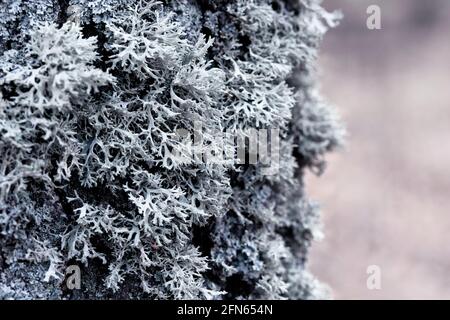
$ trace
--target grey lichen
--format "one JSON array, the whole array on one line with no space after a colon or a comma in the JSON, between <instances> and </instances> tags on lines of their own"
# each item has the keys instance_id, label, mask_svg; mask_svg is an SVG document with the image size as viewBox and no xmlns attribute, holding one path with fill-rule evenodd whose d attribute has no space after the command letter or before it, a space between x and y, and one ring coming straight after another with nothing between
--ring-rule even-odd
<instances>
[{"instance_id":1,"label":"grey lichen","mask_svg":"<svg viewBox=\"0 0 450 320\"><path fill-rule=\"evenodd\" d=\"M324 169L323 155L341 145L343 130L332 109L324 103L316 89L314 70L319 42L328 28L336 26L338 15L325 12L318 0L245 0L227 1L191 0L155 1L117 0L99 1L5 0L0 8L0 298L57 298L260 299L307 299L324 297L327 291L306 269L307 252L312 240L320 236L318 207L305 196L302 178L305 168ZM219 132L245 132L250 129L280 129L279 174L263 175L262 164L237 164L233 161L211 162L194 157L187 162L174 155L187 151L176 130L198 134L196 123L201 123L202 146L196 146L196 154L207 153ZM74 263L82 268L82 288L71 291L64 284L65 267Z\"/></svg>"}]
</instances>

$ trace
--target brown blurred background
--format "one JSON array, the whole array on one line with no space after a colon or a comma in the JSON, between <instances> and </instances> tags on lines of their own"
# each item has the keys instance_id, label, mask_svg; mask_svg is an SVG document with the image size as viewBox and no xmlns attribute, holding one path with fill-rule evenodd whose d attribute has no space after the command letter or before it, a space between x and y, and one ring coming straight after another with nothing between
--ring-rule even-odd
<instances>
[{"instance_id":1,"label":"brown blurred background","mask_svg":"<svg viewBox=\"0 0 450 320\"><path fill-rule=\"evenodd\" d=\"M320 76L324 97L339 109L349 133L346 149L328 157L329 163L326 173L319 179L311 174L307 178L308 193L322 205L325 239L313 245L310 268L321 281L328 283L337 299L450 299L450 0L324 0L324 6L329 10L342 9L345 17L340 26L327 34L323 44L320 61ZM366 25L366 8L373 4L380 5L382 30L369 30ZM378 265L381 269L381 290L369 290L366 285L368 265Z\"/></svg>"}]
</instances>

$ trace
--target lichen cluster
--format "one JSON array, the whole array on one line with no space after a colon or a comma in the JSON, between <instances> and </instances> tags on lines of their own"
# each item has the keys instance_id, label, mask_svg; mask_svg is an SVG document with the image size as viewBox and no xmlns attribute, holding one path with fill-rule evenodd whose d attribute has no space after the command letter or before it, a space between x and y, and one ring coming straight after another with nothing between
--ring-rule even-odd
<instances>
[{"instance_id":1,"label":"lichen cluster","mask_svg":"<svg viewBox=\"0 0 450 320\"><path fill-rule=\"evenodd\" d=\"M319 96L314 77L318 45L327 28L336 26L338 15L326 12L317 0L215 0L170 0L161 2L125 0L6 0L0 4L0 299L57 298L258 299L299 299L322 298L326 293L322 286L305 268L307 252L312 240L320 236L317 206L305 196L302 178L305 169L324 170L323 155L341 144L343 131L333 111ZM280 134L278 174L264 175L262 164L238 164L233 161L210 162L194 157L185 162L175 155L186 150L176 133L180 129L196 134L196 123L202 124L200 153L212 145L219 132L245 133L249 129L278 129ZM82 288L69 291L64 280L67 265L81 266Z\"/></svg>"}]
</instances>

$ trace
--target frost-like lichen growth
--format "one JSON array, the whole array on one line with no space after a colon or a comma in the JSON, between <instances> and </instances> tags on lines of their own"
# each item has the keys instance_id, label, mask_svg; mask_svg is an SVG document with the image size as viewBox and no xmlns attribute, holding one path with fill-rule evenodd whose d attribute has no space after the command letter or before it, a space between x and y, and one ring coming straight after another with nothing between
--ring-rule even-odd
<instances>
[{"instance_id":1,"label":"frost-like lichen growth","mask_svg":"<svg viewBox=\"0 0 450 320\"><path fill-rule=\"evenodd\" d=\"M335 115L318 94L314 78L315 61L319 42L329 27L335 27L338 16L322 9L318 0L235 1L177 0L163 2L127 0L90 1L6 0L0 7L0 299L56 298L259 299L308 299L325 297L327 291L306 269L307 252L312 240L320 236L318 207L305 196L302 178L305 168L324 169L323 155L341 144L343 131ZM273 130L279 131L279 171L267 176L263 163L239 163L228 157L212 162L218 146L233 156L239 152L234 144L216 142L220 133L248 134L251 130ZM77 264L81 269L81 288L72 291L65 283L66 267ZM179 137L184 131L198 143L188 144Z\"/></svg>"}]
</instances>

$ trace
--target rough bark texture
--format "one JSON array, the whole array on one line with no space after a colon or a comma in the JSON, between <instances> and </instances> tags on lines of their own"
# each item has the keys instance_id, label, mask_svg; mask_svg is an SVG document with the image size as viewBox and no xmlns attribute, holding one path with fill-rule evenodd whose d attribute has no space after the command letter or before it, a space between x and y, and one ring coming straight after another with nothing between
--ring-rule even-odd
<instances>
[{"instance_id":1,"label":"rough bark texture","mask_svg":"<svg viewBox=\"0 0 450 320\"><path fill-rule=\"evenodd\" d=\"M318 95L314 79L314 68L318 45L327 29L336 25L337 15L323 11L318 0L264 1L179 0L161 2L126 0L5 0L0 9L0 298L45 298L274 299L305 299L326 297L326 290L305 268L310 241L319 236L318 209L305 195L302 177L306 168L321 172L324 167L323 155L341 144L343 132L332 109ZM223 144L215 138L222 132L247 133L252 129L279 129L279 170L274 174L266 174L264 164L239 164L231 159L209 161L197 156ZM202 137L193 157L180 159L186 147L175 135L177 128ZM81 267L81 289L70 290L66 287L65 270L70 264ZM235 152L235 146L231 144L228 151Z\"/></svg>"}]
</instances>

